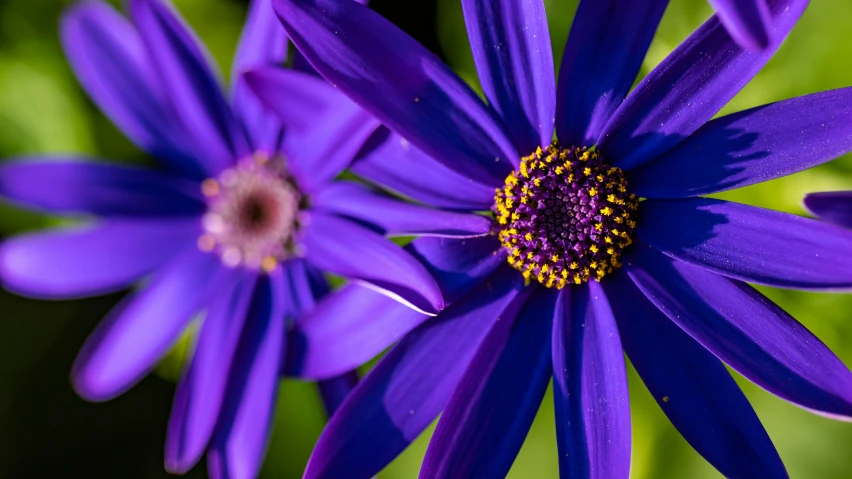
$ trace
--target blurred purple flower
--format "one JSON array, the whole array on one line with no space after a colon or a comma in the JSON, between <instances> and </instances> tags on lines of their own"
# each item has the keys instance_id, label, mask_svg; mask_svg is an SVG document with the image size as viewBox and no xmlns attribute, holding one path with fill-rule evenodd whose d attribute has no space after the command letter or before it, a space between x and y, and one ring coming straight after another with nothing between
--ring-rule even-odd
<instances>
[{"instance_id":1,"label":"blurred purple flower","mask_svg":"<svg viewBox=\"0 0 852 479\"><path fill-rule=\"evenodd\" d=\"M487 218L463 213L440 212L389 199L356 183L334 180L359 152L369 159L372 150L380 151L383 137L377 121L323 81L310 74L277 68L254 79L274 83L282 108L273 116L252 94L242 72L284 62L288 42L268 0L253 2L235 61L230 99L224 92L203 46L168 3L161 0L130 0L131 23L102 1L87 1L71 9L62 19L61 38L75 73L93 100L133 141L160 161L156 169L92 162L80 157L21 159L0 166L0 193L20 204L59 214L83 214L95 217L81 226L18 236L0 247L0 274L6 288L27 296L51 299L77 298L119 291L143 282L138 291L122 302L93 334L74 365L73 383L83 397L97 402L118 396L147 374L199 313L203 313L190 362L179 383L168 432L165 464L171 472L184 473L207 451L212 477L256 477L268 442L280 374L296 368L307 345L299 344L303 316L329 288L322 271L347 278L432 315L444 307L439 286L424 266L382 234L478 235L491 228ZM350 374L319 383L328 408L332 409L352 385Z\"/></svg>"},{"instance_id":2,"label":"blurred purple flower","mask_svg":"<svg viewBox=\"0 0 852 479\"><path fill-rule=\"evenodd\" d=\"M826 192L812 193L805 196L804 203L805 208L818 218L827 222L846 228L852 229L852 191L834 191L832 192Z\"/></svg>"},{"instance_id":3,"label":"blurred purple flower","mask_svg":"<svg viewBox=\"0 0 852 479\"><path fill-rule=\"evenodd\" d=\"M331 293L312 314L305 341L332 345L321 354L308 354L300 373L321 379L351 368L401 339L344 401L321 436L306 472L306 478L368 478L386 466L443 411L421 469L421 477L503 477L510 470L552 377L560 467L563 477L627 478L630 470L631 428L624 351L672 424L701 455L727 477L786 477L785 469L761 422L723 364L785 400L823 415L852 419L852 373L817 337L745 282L795 289L820 290L852 287L852 233L801 217L700 196L793 174L852 150L852 89L835 90L787 100L710 120L771 58L807 6L806 0L770 0L771 40L767 49L754 53L738 45L714 16L630 91L667 2L583 1L579 6L556 83L543 1L462 0L468 33L487 105L447 66L387 20L356 3L332 0L273 0L292 41L321 75L415 147L407 160L360 159L353 164L354 171L429 205L463 211L494 209L494 234L468 239L420 238L407 247L433 270L450 305L434 319L401 317L389 302L363 294ZM345 321L330 313L350 311Z\"/></svg>"}]
</instances>

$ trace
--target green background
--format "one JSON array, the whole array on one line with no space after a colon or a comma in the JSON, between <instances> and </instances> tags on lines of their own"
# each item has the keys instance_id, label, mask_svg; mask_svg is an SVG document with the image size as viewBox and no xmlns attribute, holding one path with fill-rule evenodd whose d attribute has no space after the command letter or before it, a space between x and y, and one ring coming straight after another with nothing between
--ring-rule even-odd
<instances>
[{"instance_id":1,"label":"green background","mask_svg":"<svg viewBox=\"0 0 852 479\"><path fill-rule=\"evenodd\" d=\"M88 404L75 396L67 379L72 360L87 334L121 295L73 302L42 303L1 293L0 306L0 477L163 477L162 450L174 379L179 369L179 353L168 359L154 375L117 400L103 404ZM0 157L7 158L50 153L79 153L124 162L145 163L150 161L98 112L76 83L62 55L56 32L60 12L72 2L55 0L1 0L0 5ZM804 94L852 85L852 4L847 0L814 1L777 55L721 114ZM852 478L852 425L809 414L738 378L794 478ZM675 432L631 368L630 375L633 418L633 478L708 478L720 476ZM275 430L262 477L299 477L325 419L312 385L286 380L283 385ZM423 41L475 86L476 80L458 0L374 1L374 7ZM852 364L852 295L803 293L763 288L768 295L797 317L848 364ZM737 201L802 214L801 198L806 192L852 188L852 158L847 157L797 175L719 195ZM176 5L204 40L223 71L228 71L247 5L240 0L175 0ZM551 396L549 392L509 477L520 478L554 478L558 476ZM673 0L642 67L642 77L712 13L705 0ZM577 1L546 0L555 58L560 59ZM58 220L0 205L0 234L5 236L54 224ZM425 433L379 477L415 478L429 437ZM203 464L189 475L204 477Z\"/></svg>"}]
</instances>

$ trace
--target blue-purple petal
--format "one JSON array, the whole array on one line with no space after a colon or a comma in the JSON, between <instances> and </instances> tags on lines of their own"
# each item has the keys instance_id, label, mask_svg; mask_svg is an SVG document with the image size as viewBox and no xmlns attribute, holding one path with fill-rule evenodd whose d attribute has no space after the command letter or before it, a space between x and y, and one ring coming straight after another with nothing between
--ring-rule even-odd
<instances>
[{"instance_id":1,"label":"blue-purple petal","mask_svg":"<svg viewBox=\"0 0 852 479\"><path fill-rule=\"evenodd\" d=\"M758 50L768 47L770 43L771 20L769 10L765 0L709 0L717 11L717 15L732 37L742 46L751 50Z\"/></svg>"},{"instance_id":2,"label":"blue-purple petal","mask_svg":"<svg viewBox=\"0 0 852 479\"><path fill-rule=\"evenodd\" d=\"M141 38L150 57L155 58L154 64L174 111L188 131L195 150L201 153L198 159L208 176L214 176L251 152L241 125L233 113L207 54L202 45L171 5L161 0L130 0L130 9Z\"/></svg>"},{"instance_id":3,"label":"blue-purple petal","mask_svg":"<svg viewBox=\"0 0 852 479\"><path fill-rule=\"evenodd\" d=\"M495 321L523 286L522 276L506 265L479 288L409 334L387 354L361 382L334 415L318 441L304 475L306 479L345 477L351 479L367 479L379 472L410 444L435 418L445 406L479 345Z\"/></svg>"},{"instance_id":4,"label":"blue-purple petal","mask_svg":"<svg viewBox=\"0 0 852 479\"><path fill-rule=\"evenodd\" d=\"M134 27L108 4L100 1L85 1L69 9L62 18L60 32L63 46L70 63L79 81L97 105L138 146L171 166L193 177L203 176L203 171L191 157L192 150L186 141L183 126L172 113L152 63Z\"/></svg>"},{"instance_id":5,"label":"blue-purple petal","mask_svg":"<svg viewBox=\"0 0 852 479\"><path fill-rule=\"evenodd\" d=\"M812 193L805 196L804 203L805 208L820 219L843 227L852 229L852 191L837 191L835 192L826 192Z\"/></svg>"},{"instance_id":6,"label":"blue-purple petal","mask_svg":"<svg viewBox=\"0 0 852 479\"><path fill-rule=\"evenodd\" d=\"M772 40L767 48L759 52L751 52L736 44L715 15L705 23L641 81L616 111L601 133L598 145L610 164L626 169L633 168L666 152L689 136L717 113L735 95L740 91L774 54L807 6L808 0L769 0L772 19Z\"/></svg>"},{"instance_id":7,"label":"blue-purple petal","mask_svg":"<svg viewBox=\"0 0 852 479\"><path fill-rule=\"evenodd\" d=\"M358 376L357 372L353 371L329 379L318 381L317 386L324 408L328 417L332 416L334 412L338 409L348 395L352 392L358 381Z\"/></svg>"},{"instance_id":8,"label":"blue-purple petal","mask_svg":"<svg viewBox=\"0 0 852 479\"><path fill-rule=\"evenodd\" d=\"M217 257L200 251L193 246L179 255L158 271L144 288L118 305L105 320L101 322L86 342L73 366L72 377L75 388L80 395L91 401L103 401L113 398L131 387L149 372L180 336L196 312L205 308L216 291L223 269Z\"/></svg>"},{"instance_id":9,"label":"blue-purple petal","mask_svg":"<svg viewBox=\"0 0 852 479\"><path fill-rule=\"evenodd\" d=\"M201 231L198 219L116 220L89 225L21 235L8 240L0 246L0 277L5 288L25 296L47 299L71 299L113 292L128 288L143 277L168 262L187 247L195 248L195 243Z\"/></svg>"},{"instance_id":10,"label":"blue-purple petal","mask_svg":"<svg viewBox=\"0 0 852 479\"><path fill-rule=\"evenodd\" d=\"M550 349L552 322L557 294L555 290L539 288L530 299L528 293L535 288L526 288L501 315L481 344L443 413L426 453L420 473L421 478L490 477L506 477L526 437L550 381L552 369Z\"/></svg>"},{"instance_id":11,"label":"blue-purple petal","mask_svg":"<svg viewBox=\"0 0 852 479\"><path fill-rule=\"evenodd\" d=\"M248 14L233 63L231 78L232 83L231 102L235 114L241 122L254 148L271 153L275 152L281 133L282 125L274 115L267 111L245 82L243 73L252 69L281 65L287 57L288 44L285 31L273 11L271 0L251 0Z\"/></svg>"},{"instance_id":12,"label":"blue-purple petal","mask_svg":"<svg viewBox=\"0 0 852 479\"><path fill-rule=\"evenodd\" d=\"M534 152L537 147L549 145L552 139L556 102L555 74L548 25L543 0L528 0L501 2L486 0L462 0L462 7L475 63L485 96L504 122L518 152L524 155Z\"/></svg>"},{"instance_id":13,"label":"blue-purple petal","mask_svg":"<svg viewBox=\"0 0 852 479\"><path fill-rule=\"evenodd\" d=\"M611 303L618 325L624 350L651 394L674 426L689 444L722 474L727 477L787 478L785 468L768 435L747 399L722 363L693 339L677 327L640 292L625 273L619 272L604 284L608 295L619 300Z\"/></svg>"},{"instance_id":14,"label":"blue-purple petal","mask_svg":"<svg viewBox=\"0 0 852 479\"><path fill-rule=\"evenodd\" d=\"M21 205L57 213L86 213L106 217L189 217L202 215L206 209L198 183L164 175L149 169L93 162L78 158L52 158L17 159L3 164L0 168L0 193L3 197Z\"/></svg>"},{"instance_id":15,"label":"blue-purple petal","mask_svg":"<svg viewBox=\"0 0 852 479\"><path fill-rule=\"evenodd\" d=\"M430 157L403 138L382 126L368 141L351 166L351 171L367 180L378 184L385 188L412 199L432 206L455 209L488 211L494 204L494 187L478 182L447 167Z\"/></svg>"},{"instance_id":16,"label":"blue-purple petal","mask_svg":"<svg viewBox=\"0 0 852 479\"><path fill-rule=\"evenodd\" d=\"M628 273L640 290L668 317L702 345L735 370L753 382L783 399L818 413L848 420L852 415L852 372L819 339L775 304L748 285L667 257L640 243L627 260Z\"/></svg>"},{"instance_id":17,"label":"blue-purple petal","mask_svg":"<svg viewBox=\"0 0 852 479\"><path fill-rule=\"evenodd\" d=\"M212 436L220 414L237 345L243 329L257 280L257 275L239 270L230 270L219 286L203 318L190 363L178 385L169 421L165 453L165 464L168 471L175 474L185 474L196 464L203 454Z\"/></svg>"},{"instance_id":18,"label":"blue-purple petal","mask_svg":"<svg viewBox=\"0 0 852 479\"><path fill-rule=\"evenodd\" d=\"M563 477L575 477L609 479L628 478L630 472L631 430L629 396L625 366L619 334L609 301L603 289L597 281L591 281L584 286L561 290L553 319L552 351L554 386L554 401L560 473Z\"/></svg>"},{"instance_id":19,"label":"blue-purple petal","mask_svg":"<svg viewBox=\"0 0 852 479\"><path fill-rule=\"evenodd\" d=\"M786 288L821 290L845 289L852 287L852 232L822 222L785 213L715 199L693 198L680 200L649 200L642 202L640 209L641 218L636 233L644 242L672 257L730 277L754 283Z\"/></svg>"},{"instance_id":20,"label":"blue-purple petal","mask_svg":"<svg viewBox=\"0 0 852 479\"><path fill-rule=\"evenodd\" d=\"M280 269L260 278L235 357L224 406L208 456L208 469L212 479L253 478L258 476L268 445L277 399L281 359L284 355L285 317L285 281Z\"/></svg>"},{"instance_id":21,"label":"blue-purple petal","mask_svg":"<svg viewBox=\"0 0 852 479\"><path fill-rule=\"evenodd\" d=\"M374 290L359 285L351 284L343 287L324 298L304 319L292 334L287 373L301 377L316 379L327 379L358 367L372 359L430 317Z\"/></svg>"},{"instance_id":22,"label":"blue-purple petal","mask_svg":"<svg viewBox=\"0 0 852 479\"><path fill-rule=\"evenodd\" d=\"M450 303L460 298L479 284L500 266L506 262L506 254L499 242L493 235L473 238L463 239L428 237L418 238L406 246L406 250L423 263L438 282L446 303Z\"/></svg>"},{"instance_id":23,"label":"blue-purple petal","mask_svg":"<svg viewBox=\"0 0 852 479\"><path fill-rule=\"evenodd\" d=\"M464 82L434 55L380 15L354 1L320 0L274 0L274 6L292 41L322 76L371 113L382 123L446 166L485 184L499 184L520 160L499 119Z\"/></svg>"},{"instance_id":24,"label":"blue-purple petal","mask_svg":"<svg viewBox=\"0 0 852 479\"><path fill-rule=\"evenodd\" d=\"M356 183L347 181L338 181L324 188L312 198L313 204L316 209L345 216L352 219L364 222L366 226L377 228L382 234L394 236L426 236L459 237L463 238L487 235L492 231L492 220L486 216L470 213L454 212L417 205L402 201L369 189Z\"/></svg>"},{"instance_id":25,"label":"blue-purple petal","mask_svg":"<svg viewBox=\"0 0 852 479\"><path fill-rule=\"evenodd\" d=\"M444 303L439 286L425 267L402 248L378 233L342 217L312 210L302 240L307 259L321 269L364 284L392 297L426 314L434 314L443 309Z\"/></svg>"},{"instance_id":26,"label":"blue-purple petal","mask_svg":"<svg viewBox=\"0 0 852 479\"><path fill-rule=\"evenodd\" d=\"M556 103L556 131L560 142L565 145L590 146L596 143L605 125L624 99L635 80L649 46L669 0L649 0L637 2L627 2L619 0L580 1L569 36L561 64Z\"/></svg>"},{"instance_id":27,"label":"blue-purple petal","mask_svg":"<svg viewBox=\"0 0 852 479\"><path fill-rule=\"evenodd\" d=\"M630 188L639 196L649 198L675 198L708 194L751 185L791 174L836 158L852 150L852 87L803 96L755 108L710 121L670 151L630 172Z\"/></svg>"}]
</instances>

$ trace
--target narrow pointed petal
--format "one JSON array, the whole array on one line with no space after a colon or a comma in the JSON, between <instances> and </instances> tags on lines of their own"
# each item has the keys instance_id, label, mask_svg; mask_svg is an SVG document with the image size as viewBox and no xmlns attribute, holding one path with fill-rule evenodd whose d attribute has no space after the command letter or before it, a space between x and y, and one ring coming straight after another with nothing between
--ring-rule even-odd
<instances>
[{"instance_id":1,"label":"narrow pointed petal","mask_svg":"<svg viewBox=\"0 0 852 479\"><path fill-rule=\"evenodd\" d=\"M551 378L552 367L549 347L557 291L541 288L527 302L528 294L519 295L495 323L478 349L442 415L427 451L420 474L420 478L480 477L506 477L529 431Z\"/></svg>"},{"instance_id":2,"label":"narrow pointed petal","mask_svg":"<svg viewBox=\"0 0 852 479\"><path fill-rule=\"evenodd\" d=\"M755 108L710 121L673 149L657 159L646 163L630 173L630 186L637 195L646 198L676 198L709 194L767 181L801 171L834 159L852 150L852 87L803 96Z\"/></svg>"},{"instance_id":3,"label":"narrow pointed petal","mask_svg":"<svg viewBox=\"0 0 852 479\"><path fill-rule=\"evenodd\" d=\"M257 280L256 274L233 269L222 281L205 314L190 363L178 385L169 421L165 455L165 463L168 471L175 474L185 474L196 464L203 454L211 438L222 407L229 375L239 339L242 332Z\"/></svg>"},{"instance_id":4,"label":"narrow pointed petal","mask_svg":"<svg viewBox=\"0 0 852 479\"><path fill-rule=\"evenodd\" d=\"M308 132L294 140L287 143L287 153L292 162L294 173L299 181L299 187L308 192L317 192L348 167L370 137L380 125L374 117L354 103L345 99L338 99L330 109L316 120Z\"/></svg>"},{"instance_id":5,"label":"narrow pointed petal","mask_svg":"<svg viewBox=\"0 0 852 479\"><path fill-rule=\"evenodd\" d=\"M717 15L732 37L744 48L755 51L769 47L770 41L771 20L769 9L765 0L709 0L717 11Z\"/></svg>"},{"instance_id":6,"label":"narrow pointed petal","mask_svg":"<svg viewBox=\"0 0 852 479\"><path fill-rule=\"evenodd\" d=\"M344 287L326 297L308 314L303 323L293 334L290 356L288 363L288 373L304 378L323 379L334 377L368 362L430 317L411 308L385 295L363 286L352 284Z\"/></svg>"},{"instance_id":7,"label":"narrow pointed petal","mask_svg":"<svg viewBox=\"0 0 852 479\"><path fill-rule=\"evenodd\" d=\"M715 15L706 22L648 75L624 101L604 128L598 142L599 147L612 164L623 169L633 168L666 152L688 137L712 117L749 82L773 55L797 21L808 4L808 0L769 0L772 26L770 46L759 52L751 52L736 44Z\"/></svg>"},{"instance_id":8,"label":"narrow pointed petal","mask_svg":"<svg viewBox=\"0 0 852 479\"><path fill-rule=\"evenodd\" d=\"M434 236L463 238L487 235L492 231L492 220L486 216L469 213L454 212L411 204L371 190L354 182L338 181L324 188L312 198L314 207L320 210L348 217L352 219L365 222L365 226L378 228L382 234L393 236Z\"/></svg>"},{"instance_id":9,"label":"narrow pointed petal","mask_svg":"<svg viewBox=\"0 0 852 479\"><path fill-rule=\"evenodd\" d=\"M264 107L245 82L243 73L249 70L264 67L281 66L286 58L288 44L285 31L275 15L270 0L252 0L234 60L231 76L232 85L231 102L235 114L241 122L255 149L260 149L271 154L275 152L282 129L281 122Z\"/></svg>"},{"instance_id":10,"label":"narrow pointed petal","mask_svg":"<svg viewBox=\"0 0 852 479\"><path fill-rule=\"evenodd\" d=\"M612 304L625 352L653 397L675 427L688 443L725 477L787 478L785 468L767 433L747 399L722 363L693 339L677 327L640 292L625 273L619 271L606 286L607 295L619 299Z\"/></svg>"},{"instance_id":11,"label":"narrow pointed petal","mask_svg":"<svg viewBox=\"0 0 852 479\"><path fill-rule=\"evenodd\" d=\"M423 265L399 246L375 232L339 216L312 211L302 241L308 260L321 269L362 283L394 298L426 314L434 314L441 310L444 304L439 286Z\"/></svg>"},{"instance_id":12,"label":"narrow pointed petal","mask_svg":"<svg viewBox=\"0 0 852 479\"><path fill-rule=\"evenodd\" d=\"M214 176L232 164L235 160L250 155L250 150L241 126L226 99L220 83L215 74L207 53L200 42L171 6L162 0L130 0L130 7L132 16L149 55L156 60L154 64L174 110L188 131L196 148L205 154L200 159L208 176Z\"/></svg>"},{"instance_id":13,"label":"narrow pointed petal","mask_svg":"<svg viewBox=\"0 0 852 479\"><path fill-rule=\"evenodd\" d=\"M433 54L384 18L357 2L330 0L274 0L274 6L292 41L322 76L371 113L382 123L449 168L486 184L499 184L518 162L520 158L498 118L465 83Z\"/></svg>"},{"instance_id":14,"label":"narrow pointed petal","mask_svg":"<svg viewBox=\"0 0 852 479\"><path fill-rule=\"evenodd\" d=\"M818 221L793 215L715 199L696 198L670 201L650 200L641 203L641 220L635 233L645 242L669 256L727 276L749 282L785 288L820 290L846 289L852 287L852 232Z\"/></svg>"},{"instance_id":15,"label":"narrow pointed petal","mask_svg":"<svg viewBox=\"0 0 852 479\"><path fill-rule=\"evenodd\" d=\"M242 337L238 346L227 390L227 396L208 458L208 469L213 479L251 479L258 476L268 445L277 399L280 364L284 353L285 317L286 306L284 295L286 288L280 269L262 278L257 285Z\"/></svg>"},{"instance_id":16,"label":"narrow pointed petal","mask_svg":"<svg viewBox=\"0 0 852 479\"><path fill-rule=\"evenodd\" d=\"M473 238L461 239L427 237L419 238L406 246L406 250L425 265L438 282L446 303L454 302L478 285L501 265L506 263L506 253L493 235Z\"/></svg>"},{"instance_id":17,"label":"narrow pointed petal","mask_svg":"<svg viewBox=\"0 0 852 479\"><path fill-rule=\"evenodd\" d=\"M184 138L182 126L170 110L158 78L138 34L128 21L105 2L87 1L72 7L63 15L60 31L63 47L74 71L84 89L105 114L137 145L154 156L194 176L201 174L202 170L190 159L189 150Z\"/></svg>"},{"instance_id":18,"label":"narrow pointed petal","mask_svg":"<svg viewBox=\"0 0 852 479\"><path fill-rule=\"evenodd\" d=\"M488 280L488 284L482 286L409 334L387 354L361 382L334 415L318 441L305 472L305 479L345 477L349 479L367 479L379 472L409 445L442 411L479 345L495 321L523 286L522 277L507 265Z\"/></svg>"},{"instance_id":19,"label":"narrow pointed petal","mask_svg":"<svg viewBox=\"0 0 852 479\"><path fill-rule=\"evenodd\" d=\"M21 235L8 240L0 248L0 274L4 288L22 295L45 299L72 299L115 292L129 287L188 247L193 247L200 232L199 220L113 220L87 226Z\"/></svg>"},{"instance_id":20,"label":"narrow pointed petal","mask_svg":"<svg viewBox=\"0 0 852 479\"><path fill-rule=\"evenodd\" d=\"M315 124L330 109L349 100L325 81L312 75L290 69L274 67L266 67L246 71L243 75L243 79L256 97L277 119L288 132L303 135L310 131Z\"/></svg>"},{"instance_id":21,"label":"narrow pointed petal","mask_svg":"<svg viewBox=\"0 0 852 479\"><path fill-rule=\"evenodd\" d=\"M735 370L753 382L783 399L815 412L848 420L852 417L852 373L821 341L779 307L748 285L669 258L640 243L629 262L628 272L639 289L668 317L702 345Z\"/></svg>"},{"instance_id":22,"label":"narrow pointed petal","mask_svg":"<svg viewBox=\"0 0 852 479\"><path fill-rule=\"evenodd\" d=\"M148 169L94 162L83 159L67 158L22 159L5 162L0 168L0 192L5 198L26 206L59 213L86 213L104 217L183 217L200 216L206 209L199 185L194 182L176 179Z\"/></svg>"},{"instance_id":23,"label":"narrow pointed petal","mask_svg":"<svg viewBox=\"0 0 852 479\"><path fill-rule=\"evenodd\" d=\"M553 323L552 350L553 354L554 400L560 473L564 477L578 477L609 479L628 478L630 470L631 432L629 397L626 373L619 334L608 299L598 281L590 281L585 286L562 290L557 303Z\"/></svg>"},{"instance_id":24,"label":"narrow pointed petal","mask_svg":"<svg viewBox=\"0 0 852 479\"><path fill-rule=\"evenodd\" d=\"M590 146L596 143L604 126L622 102L633 84L667 5L669 0L648 0L640 2L626 2L618 0L580 1L561 62L556 104L556 130L560 142L565 145L583 145Z\"/></svg>"},{"instance_id":25,"label":"narrow pointed petal","mask_svg":"<svg viewBox=\"0 0 852 479\"><path fill-rule=\"evenodd\" d=\"M194 313L204 308L216 289L219 274L223 270L217 257L197 250L193 245L155 274L149 284L117 306L90 336L74 363L72 375L75 388L81 396L92 401L105 401L123 393L148 373L179 337L189 323Z\"/></svg>"},{"instance_id":26,"label":"narrow pointed petal","mask_svg":"<svg viewBox=\"0 0 852 479\"><path fill-rule=\"evenodd\" d=\"M835 192L824 192L808 194L804 200L804 204L805 208L820 219L846 228L852 228L852 191L839 191Z\"/></svg>"},{"instance_id":27,"label":"narrow pointed petal","mask_svg":"<svg viewBox=\"0 0 852 479\"><path fill-rule=\"evenodd\" d=\"M494 204L495 187L478 182L447 167L429 156L398 135L382 127L370 139L351 166L351 171L364 178L398 194L432 206L452 209L482 211L489 210Z\"/></svg>"},{"instance_id":28,"label":"narrow pointed petal","mask_svg":"<svg viewBox=\"0 0 852 479\"><path fill-rule=\"evenodd\" d=\"M462 6L474 59L485 96L500 116L507 127L517 150L523 154L533 153L537 147L549 145L552 139L555 110L555 77L549 31L543 0L528 0L509 2L493 2L486 0L462 0Z\"/></svg>"}]
</instances>

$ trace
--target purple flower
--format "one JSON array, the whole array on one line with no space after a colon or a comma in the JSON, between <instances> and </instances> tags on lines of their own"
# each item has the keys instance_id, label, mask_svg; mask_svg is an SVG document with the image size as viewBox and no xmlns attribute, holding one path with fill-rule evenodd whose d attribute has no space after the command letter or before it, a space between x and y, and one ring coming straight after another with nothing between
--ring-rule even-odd
<instances>
[{"instance_id":1,"label":"purple flower","mask_svg":"<svg viewBox=\"0 0 852 479\"><path fill-rule=\"evenodd\" d=\"M755 51L764 49L770 46L772 32L770 10L765 0L708 0L718 12L718 17L720 21L726 28L732 37L743 47Z\"/></svg>"},{"instance_id":2,"label":"purple flower","mask_svg":"<svg viewBox=\"0 0 852 479\"><path fill-rule=\"evenodd\" d=\"M165 464L171 472L187 472L207 449L213 477L255 477L268 441L280 374L298 369L303 354L299 331L305 324L303 316L329 288L321 272L329 272L353 281L347 291L376 290L432 315L444 307L440 288L425 266L382 234L478 235L490 230L490 221L482 216L432 210L393 200L358 184L334 179L359 154L366 158L382 150L388 132L378 130L380 123L322 80L309 74L277 68L244 80L242 73L255 67L278 65L284 60L288 42L268 0L254 2L235 61L233 89L227 97L202 46L170 5L160 0L130 0L131 23L104 2L89 1L72 8L62 20L62 40L74 70L93 100L134 142L158 160L157 169L120 166L74 157L26 159L5 164L0 168L0 193L18 203L58 214L87 215L83 225L15 237L0 247L0 273L6 288L34 298L69 299L120 291L144 281L137 291L120 304L90 337L74 367L73 383L81 395L96 402L116 397L146 375L196 317L199 327L190 362L178 386L168 433ZM319 383L328 408L332 409L351 386L352 376L345 375ZM247 85L273 83L283 106L272 116L253 95Z\"/></svg>"},{"instance_id":3,"label":"purple flower","mask_svg":"<svg viewBox=\"0 0 852 479\"><path fill-rule=\"evenodd\" d=\"M406 161L355 161L353 170L424 203L461 211L494 209L493 234L469 239L420 238L408 247L433 270L450 305L436 318L402 316L363 295L332 293L315 312L306 333L334 345L321 354L308 354L300 372L315 379L337 374L401 339L344 401L321 436L306 473L307 478L367 478L383 468L443 411L421 470L421 477L504 477L516 456L552 376L560 467L563 477L625 478L629 474L631 442L629 400L623 350L671 422L694 448L727 477L786 477L785 469L759 419L723 364L787 401L827 416L852 418L852 373L817 337L745 282L788 288L818 290L852 287L852 233L809 219L720 200L697 197L791 174L852 151L852 88L813 94L710 120L767 62L806 8L806 0L775 0L768 2L772 25L769 48L755 53L739 46L714 16L629 92L667 2L581 1L556 83L544 8L540 0L461 2L487 104L432 54L380 16L353 2L330 0L274 0L274 5L292 40L318 72L419 150ZM350 311L345 323L322 312Z\"/></svg>"}]
</instances>

